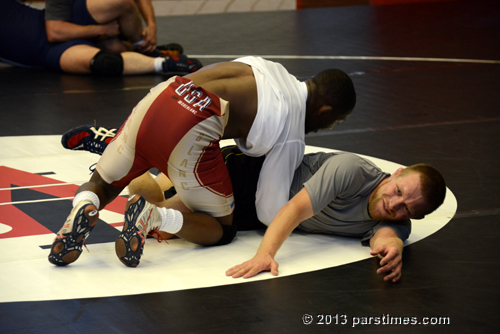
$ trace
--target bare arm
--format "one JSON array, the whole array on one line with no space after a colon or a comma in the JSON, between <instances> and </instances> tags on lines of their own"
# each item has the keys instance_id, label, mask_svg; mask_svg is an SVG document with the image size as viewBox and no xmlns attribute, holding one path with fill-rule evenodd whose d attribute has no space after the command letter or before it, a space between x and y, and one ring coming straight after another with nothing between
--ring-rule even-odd
<instances>
[{"instance_id":1,"label":"bare arm","mask_svg":"<svg viewBox=\"0 0 500 334\"><path fill-rule=\"evenodd\" d=\"M144 21L146 25L142 32L142 38L144 41L144 43L138 46L138 51L143 52L152 52L156 48L157 42L157 27L155 17L154 9L151 0L136 0L139 10Z\"/></svg>"},{"instance_id":2,"label":"bare arm","mask_svg":"<svg viewBox=\"0 0 500 334\"><path fill-rule=\"evenodd\" d=\"M229 102L230 115L228 123L224 131L223 139L240 138L246 138L252 125L257 113L257 106L258 100L257 88L252 68L248 65L238 62L223 62L206 66L195 72L184 76L193 81L194 85L200 86L223 99Z\"/></svg>"},{"instance_id":3,"label":"bare arm","mask_svg":"<svg viewBox=\"0 0 500 334\"><path fill-rule=\"evenodd\" d=\"M119 26L117 22L113 22L101 25L91 25L85 26L79 25L69 22L57 20L47 20L45 23L48 40L52 43L58 43L78 39L92 39L100 36L113 37L117 36L119 33Z\"/></svg>"},{"instance_id":4,"label":"bare arm","mask_svg":"<svg viewBox=\"0 0 500 334\"><path fill-rule=\"evenodd\" d=\"M252 259L241 264L233 267L226 271L226 275L235 278L241 277L246 278L252 277L262 271L270 270L275 277L278 273L278 265L274 258L279 249L286 239L297 226L304 220L308 219L314 215L312 204L307 190L304 187L300 192L289 201L278 213L269 226L259 247L256 254Z\"/></svg>"},{"instance_id":5,"label":"bare arm","mask_svg":"<svg viewBox=\"0 0 500 334\"><path fill-rule=\"evenodd\" d=\"M385 281L392 281L393 283L397 282L401 278L402 270L403 241L398 236L394 230L388 227L384 227L379 229L370 240L370 245L372 249L370 254L381 258L380 265L382 267L377 270L377 274L384 274L388 273L384 278Z\"/></svg>"}]
</instances>

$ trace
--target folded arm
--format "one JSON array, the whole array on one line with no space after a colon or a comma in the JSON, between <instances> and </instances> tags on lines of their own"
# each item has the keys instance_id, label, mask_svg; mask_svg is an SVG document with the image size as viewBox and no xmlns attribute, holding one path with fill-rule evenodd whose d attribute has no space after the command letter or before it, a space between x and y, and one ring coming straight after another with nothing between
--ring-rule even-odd
<instances>
[{"instance_id":1,"label":"folded arm","mask_svg":"<svg viewBox=\"0 0 500 334\"><path fill-rule=\"evenodd\" d=\"M380 264L381 268L377 270L377 274L387 274L384 278L385 281L391 281L394 283L400 280L402 273L402 266L403 242L394 230L388 227L384 227L379 229L370 240L370 245L373 250L369 253L372 255L377 256L381 259Z\"/></svg>"},{"instance_id":2,"label":"folded arm","mask_svg":"<svg viewBox=\"0 0 500 334\"><path fill-rule=\"evenodd\" d=\"M58 43L78 39L92 39L101 36L105 36L109 38L117 36L120 32L118 23L115 21L107 24L97 25L86 25L84 26L65 21L57 20L48 20L45 22L48 41L52 43Z\"/></svg>"}]
</instances>

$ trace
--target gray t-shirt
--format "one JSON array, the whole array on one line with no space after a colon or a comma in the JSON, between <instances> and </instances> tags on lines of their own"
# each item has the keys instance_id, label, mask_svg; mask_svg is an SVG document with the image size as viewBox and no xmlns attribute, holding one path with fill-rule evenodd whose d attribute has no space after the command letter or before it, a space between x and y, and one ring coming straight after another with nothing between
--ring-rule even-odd
<instances>
[{"instance_id":1,"label":"gray t-shirt","mask_svg":"<svg viewBox=\"0 0 500 334\"><path fill-rule=\"evenodd\" d=\"M383 227L390 227L396 232L401 240L406 241L411 231L411 224L410 220L395 222L378 221L371 218L368 212L368 202L370 194L382 180L390 175L382 171L370 161L351 153L317 153L305 155L303 162L295 172L290 192L290 199L305 186L311 199L315 215L299 224L298 229L310 233L326 233L352 237L361 237L363 245L367 245L369 240L377 230Z\"/></svg>"},{"instance_id":2,"label":"gray t-shirt","mask_svg":"<svg viewBox=\"0 0 500 334\"><path fill-rule=\"evenodd\" d=\"M72 15L73 4L75 0L46 0L45 9L45 20L71 21Z\"/></svg>"}]
</instances>

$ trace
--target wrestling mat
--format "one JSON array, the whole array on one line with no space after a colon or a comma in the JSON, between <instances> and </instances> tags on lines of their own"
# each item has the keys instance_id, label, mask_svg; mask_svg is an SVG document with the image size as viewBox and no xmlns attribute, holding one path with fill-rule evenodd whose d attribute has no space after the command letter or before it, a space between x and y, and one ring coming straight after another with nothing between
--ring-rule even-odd
<instances>
[{"instance_id":1,"label":"wrestling mat","mask_svg":"<svg viewBox=\"0 0 500 334\"><path fill-rule=\"evenodd\" d=\"M169 291L245 283L260 280L273 279L337 266L370 258L370 248L361 246L360 240L324 235L314 235L294 232L280 249L276 258L279 264L279 276L275 277L266 272L249 279L235 279L225 276L225 271L231 267L249 259L256 253L264 231L239 232L231 244L219 247L201 247L179 239L170 240L169 244L159 243L154 239L147 239L140 265L136 268L125 267L115 256L114 242L123 224L123 215L126 197L120 197L100 213L100 220L87 240L88 251L84 250L77 262L65 267L57 267L49 263L47 259L52 241L70 211L72 197L78 186L89 179L89 167L100 158L95 154L65 150L60 143L60 136L28 136L24 137L0 137L0 172L0 302L34 301L104 297ZM414 221L412 233L405 245L416 242L436 232L449 222L456 212L457 202L452 192L448 188L445 203L435 212L422 220ZM367 156L384 171L391 173L402 165ZM333 150L307 146L306 153ZM232 144L232 141L222 141L221 146Z\"/></svg>"}]
</instances>

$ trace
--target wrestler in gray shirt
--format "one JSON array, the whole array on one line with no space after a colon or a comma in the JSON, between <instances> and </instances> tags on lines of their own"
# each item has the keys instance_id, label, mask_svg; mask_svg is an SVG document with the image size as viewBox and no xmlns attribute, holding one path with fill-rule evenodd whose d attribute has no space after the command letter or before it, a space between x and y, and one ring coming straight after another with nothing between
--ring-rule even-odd
<instances>
[{"instance_id":1,"label":"wrestler in gray shirt","mask_svg":"<svg viewBox=\"0 0 500 334\"><path fill-rule=\"evenodd\" d=\"M311 200L315 215L299 224L298 229L310 233L325 233L353 237L361 237L363 245L368 245L369 240L377 230L383 227L389 227L395 230L401 240L405 242L411 231L411 223L409 219L399 222L388 222L375 220L371 218L368 212L368 201L371 193L381 181L390 175L382 171L370 161L351 153L318 153L305 155L303 161L295 172L293 181L290 191L290 199L305 186Z\"/></svg>"},{"instance_id":2,"label":"wrestler in gray shirt","mask_svg":"<svg viewBox=\"0 0 500 334\"><path fill-rule=\"evenodd\" d=\"M312 233L327 233L362 238L362 243L371 245L371 256L378 256L380 260L377 273L383 275L385 281L397 282L401 277L403 247L403 241L407 239L411 231L410 218L420 219L433 212L443 203L446 193L446 183L438 170L428 164L418 164L403 168L399 168L390 176L383 172L368 160L349 153L319 154L305 155L302 163L296 171L290 193L291 199L279 212L267 229L262 241L253 257L227 270L226 276L249 278L263 271L270 271L274 276L278 275L278 264L275 258L278 251L293 230L297 228Z\"/></svg>"}]
</instances>

